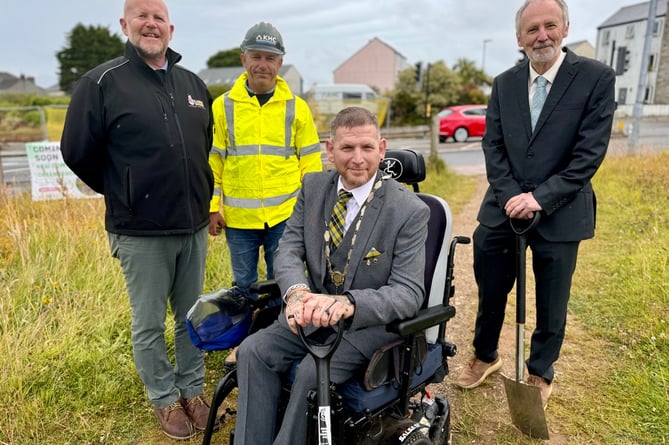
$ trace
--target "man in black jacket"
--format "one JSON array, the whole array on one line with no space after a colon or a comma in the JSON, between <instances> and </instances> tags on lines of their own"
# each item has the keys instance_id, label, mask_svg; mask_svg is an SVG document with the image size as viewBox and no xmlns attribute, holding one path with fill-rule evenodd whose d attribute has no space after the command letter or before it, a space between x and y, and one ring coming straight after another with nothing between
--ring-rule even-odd
<instances>
[{"instance_id":1,"label":"man in black jacket","mask_svg":"<svg viewBox=\"0 0 669 445\"><path fill-rule=\"evenodd\" d=\"M132 341L136 368L146 388L163 432L172 439L186 439L205 427L209 407L203 398L204 370L203 354L190 341L185 324L186 313L202 291L207 244L208 211L213 189L213 178L208 163L208 155L212 142L211 98L203 82L194 74L176 64L182 57L168 47L174 31L164 0L126 0L120 24L128 39L124 56L106 62L87 73L77 82L67 114L61 144L64 160L74 173L95 191L104 195L106 207L105 224L109 237L112 256L119 259L124 274L132 312ZM165 320L168 301L174 315L175 333L175 366L170 363L165 344Z\"/></svg>"}]
</instances>

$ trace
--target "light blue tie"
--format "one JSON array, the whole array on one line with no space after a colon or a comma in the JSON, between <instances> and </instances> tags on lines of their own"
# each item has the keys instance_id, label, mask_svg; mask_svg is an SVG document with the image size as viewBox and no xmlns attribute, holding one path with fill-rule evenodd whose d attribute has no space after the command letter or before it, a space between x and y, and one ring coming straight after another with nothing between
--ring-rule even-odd
<instances>
[{"instance_id":1,"label":"light blue tie","mask_svg":"<svg viewBox=\"0 0 669 445\"><path fill-rule=\"evenodd\" d=\"M540 114L546 99L547 93L546 86L548 82L546 78L542 76L538 76L536 79L536 88L534 96L532 102L530 111L531 113L531 120L532 130L534 131L535 126Z\"/></svg>"}]
</instances>

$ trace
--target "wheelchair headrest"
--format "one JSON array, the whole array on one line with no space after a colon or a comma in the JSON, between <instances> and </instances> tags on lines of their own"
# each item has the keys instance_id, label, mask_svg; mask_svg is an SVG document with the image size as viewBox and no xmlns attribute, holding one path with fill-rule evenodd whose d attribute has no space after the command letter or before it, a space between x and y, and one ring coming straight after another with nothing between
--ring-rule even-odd
<instances>
[{"instance_id":1,"label":"wheelchair headrest","mask_svg":"<svg viewBox=\"0 0 669 445\"><path fill-rule=\"evenodd\" d=\"M380 170L385 175L389 175L399 182L407 184L416 184L423 181L426 176L425 164L423 156L419 153L412 149L395 149L391 150L387 150L384 158L380 164Z\"/></svg>"}]
</instances>

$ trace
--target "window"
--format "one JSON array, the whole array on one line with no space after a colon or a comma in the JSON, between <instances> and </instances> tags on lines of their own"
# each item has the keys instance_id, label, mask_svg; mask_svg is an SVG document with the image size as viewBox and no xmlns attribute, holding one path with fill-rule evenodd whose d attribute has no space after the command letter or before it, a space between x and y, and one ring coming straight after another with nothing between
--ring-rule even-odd
<instances>
[{"instance_id":1,"label":"window","mask_svg":"<svg viewBox=\"0 0 669 445\"><path fill-rule=\"evenodd\" d=\"M652 97L653 91L652 87L648 86L645 90L643 103L648 104L652 103Z\"/></svg>"},{"instance_id":2,"label":"window","mask_svg":"<svg viewBox=\"0 0 669 445\"><path fill-rule=\"evenodd\" d=\"M610 30L604 30L602 34L602 44L603 46L607 46L609 44L610 40Z\"/></svg>"},{"instance_id":3,"label":"window","mask_svg":"<svg viewBox=\"0 0 669 445\"><path fill-rule=\"evenodd\" d=\"M486 108L475 108L467 110L466 110L461 113L468 116L485 116L486 112Z\"/></svg>"},{"instance_id":4,"label":"window","mask_svg":"<svg viewBox=\"0 0 669 445\"><path fill-rule=\"evenodd\" d=\"M656 67L656 61L657 59L656 54L650 54L649 56L649 60L647 70L648 72L652 72L655 71Z\"/></svg>"},{"instance_id":5,"label":"window","mask_svg":"<svg viewBox=\"0 0 669 445\"><path fill-rule=\"evenodd\" d=\"M653 25L653 36L659 36L661 33L663 26L662 20L656 20Z\"/></svg>"},{"instance_id":6,"label":"window","mask_svg":"<svg viewBox=\"0 0 669 445\"><path fill-rule=\"evenodd\" d=\"M626 88L620 88L618 92L618 98L617 103L620 105L624 105L626 104L627 90Z\"/></svg>"},{"instance_id":7,"label":"window","mask_svg":"<svg viewBox=\"0 0 669 445\"><path fill-rule=\"evenodd\" d=\"M634 38L634 25L628 25L626 28L626 32L625 37L628 39Z\"/></svg>"}]
</instances>

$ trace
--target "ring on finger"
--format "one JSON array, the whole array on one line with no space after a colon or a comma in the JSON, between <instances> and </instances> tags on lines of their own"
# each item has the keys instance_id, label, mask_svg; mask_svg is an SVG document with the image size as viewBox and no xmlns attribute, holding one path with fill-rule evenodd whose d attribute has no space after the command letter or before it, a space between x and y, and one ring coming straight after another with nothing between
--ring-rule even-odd
<instances>
[{"instance_id":1,"label":"ring on finger","mask_svg":"<svg viewBox=\"0 0 669 445\"><path fill-rule=\"evenodd\" d=\"M324 311L327 316L329 317L331 314L330 310L337 302L335 299Z\"/></svg>"}]
</instances>

